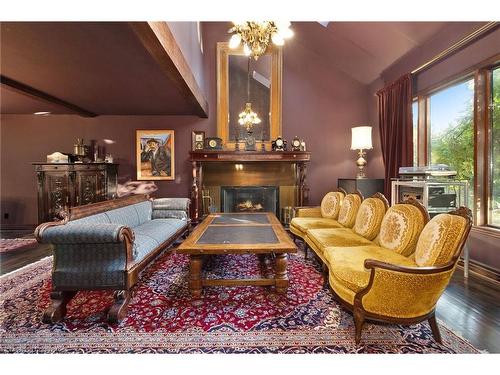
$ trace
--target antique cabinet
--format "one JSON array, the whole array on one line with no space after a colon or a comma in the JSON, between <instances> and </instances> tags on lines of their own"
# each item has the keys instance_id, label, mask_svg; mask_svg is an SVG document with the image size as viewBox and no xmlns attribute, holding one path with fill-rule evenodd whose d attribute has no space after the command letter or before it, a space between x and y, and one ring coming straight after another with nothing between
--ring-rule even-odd
<instances>
[{"instance_id":1,"label":"antique cabinet","mask_svg":"<svg viewBox=\"0 0 500 375\"><path fill-rule=\"evenodd\" d=\"M366 198L373 196L376 192L384 193L384 179L374 179L368 178L358 179L354 178L350 179L338 178L338 187L344 189L348 193L352 193L357 190Z\"/></svg>"},{"instance_id":2,"label":"antique cabinet","mask_svg":"<svg viewBox=\"0 0 500 375\"><path fill-rule=\"evenodd\" d=\"M70 207L82 205L115 198L117 190L117 173L118 165L113 163L33 163L37 177L38 197L38 222L40 223L53 220L59 211L64 210L68 210Z\"/></svg>"}]
</instances>

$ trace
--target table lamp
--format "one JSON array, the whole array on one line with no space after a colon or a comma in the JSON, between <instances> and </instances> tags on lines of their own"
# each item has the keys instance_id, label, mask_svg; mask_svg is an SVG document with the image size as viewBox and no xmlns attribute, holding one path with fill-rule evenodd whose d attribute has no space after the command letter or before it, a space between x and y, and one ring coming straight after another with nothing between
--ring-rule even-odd
<instances>
[{"instance_id":1,"label":"table lamp","mask_svg":"<svg viewBox=\"0 0 500 375\"><path fill-rule=\"evenodd\" d=\"M372 138L371 133L373 128L369 126L360 126L358 127L353 127L352 131L351 150L359 150L358 154L359 158L357 159L356 164L358 168L358 172L356 178L361 179L366 177L364 170L367 163L366 158L365 160L366 152L362 150L372 149Z\"/></svg>"}]
</instances>

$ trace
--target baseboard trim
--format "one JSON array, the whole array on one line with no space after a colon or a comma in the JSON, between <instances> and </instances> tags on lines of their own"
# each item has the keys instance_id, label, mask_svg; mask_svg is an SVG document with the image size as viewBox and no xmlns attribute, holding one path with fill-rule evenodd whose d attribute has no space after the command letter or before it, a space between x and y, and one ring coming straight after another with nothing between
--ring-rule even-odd
<instances>
[{"instance_id":1,"label":"baseboard trim","mask_svg":"<svg viewBox=\"0 0 500 375\"><path fill-rule=\"evenodd\" d=\"M13 231L17 230L22 231L34 231L37 225L35 224L0 224L0 231Z\"/></svg>"},{"instance_id":2,"label":"baseboard trim","mask_svg":"<svg viewBox=\"0 0 500 375\"><path fill-rule=\"evenodd\" d=\"M469 263L469 271L481 277L486 278L490 281L494 281L495 282L500 283L500 272L497 270L480 263L470 260ZM464 267L464 263L461 258L458 263L458 266L462 268Z\"/></svg>"}]
</instances>

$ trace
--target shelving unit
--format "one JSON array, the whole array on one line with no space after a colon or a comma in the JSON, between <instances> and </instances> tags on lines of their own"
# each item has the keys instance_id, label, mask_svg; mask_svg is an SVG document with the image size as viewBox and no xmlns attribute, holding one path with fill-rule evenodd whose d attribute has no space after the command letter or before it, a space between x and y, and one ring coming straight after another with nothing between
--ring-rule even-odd
<instances>
[{"instance_id":1,"label":"shelving unit","mask_svg":"<svg viewBox=\"0 0 500 375\"><path fill-rule=\"evenodd\" d=\"M468 207L468 203L469 185L468 181L444 179L392 179L391 186L391 205L399 203L412 196L425 206L428 211L430 216L432 217L440 213L446 213L456 209L461 206ZM468 279L469 271L469 249L467 243L464 247L464 277Z\"/></svg>"}]
</instances>

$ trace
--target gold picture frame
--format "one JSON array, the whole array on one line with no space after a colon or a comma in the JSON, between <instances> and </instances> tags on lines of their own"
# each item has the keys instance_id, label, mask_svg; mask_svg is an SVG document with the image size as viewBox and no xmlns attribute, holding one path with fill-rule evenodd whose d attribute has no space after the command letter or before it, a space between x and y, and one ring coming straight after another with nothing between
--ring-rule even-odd
<instances>
[{"instance_id":1,"label":"gold picture frame","mask_svg":"<svg viewBox=\"0 0 500 375\"><path fill-rule=\"evenodd\" d=\"M136 130L136 151L137 173L137 180L175 180L175 157L174 153L175 149L174 134L174 130Z\"/></svg>"},{"instance_id":2,"label":"gold picture frame","mask_svg":"<svg viewBox=\"0 0 500 375\"><path fill-rule=\"evenodd\" d=\"M222 139L223 143L228 150L232 150L237 149L235 140L229 140L229 62L229 55L244 55L243 48L229 49L229 42L217 42L217 135ZM280 48L271 46L266 54L271 54L271 71L270 110L269 114L270 118L270 127L269 131L270 139L263 142L266 150L271 150L271 141L282 135L282 49ZM244 143L240 142L240 149L244 149Z\"/></svg>"}]
</instances>

